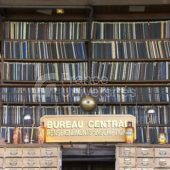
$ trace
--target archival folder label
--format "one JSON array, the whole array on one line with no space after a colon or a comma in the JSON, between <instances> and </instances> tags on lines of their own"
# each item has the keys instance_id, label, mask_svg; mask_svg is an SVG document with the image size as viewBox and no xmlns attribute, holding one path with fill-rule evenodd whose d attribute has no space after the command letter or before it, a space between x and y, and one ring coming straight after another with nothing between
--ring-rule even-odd
<instances>
[{"instance_id":1,"label":"archival folder label","mask_svg":"<svg viewBox=\"0 0 170 170\"><path fill-rule=\"evenodd\" d=\"M125 140L125 128L127 125L127 121L131 121L133 126L135 130L135 138L136 136L136 119L134 116L130 115L54 115L46 115L48 116L43 116L40 120L44 122L44 124L47 129L46 138L46 142L124 142Z\"/></svg>"}]
</instances>

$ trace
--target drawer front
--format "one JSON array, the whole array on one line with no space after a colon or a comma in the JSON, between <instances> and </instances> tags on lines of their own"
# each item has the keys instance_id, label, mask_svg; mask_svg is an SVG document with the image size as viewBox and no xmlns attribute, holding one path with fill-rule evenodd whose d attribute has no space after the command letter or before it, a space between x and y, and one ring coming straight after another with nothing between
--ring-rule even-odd
<instances>
[{"instance_id":1,"label":"drawer front","mask_svg":"<svg viewBox=\"0 0 170 170\"><path fill-rule=\"evenodd\" d=\"M135 147L119 147L118 152L118 156L126 157L129 156L135 157L136 153L136 151Z\"/></svg>"},{"instance_id":2,"label":"drawer front","mask_svg":"<svg viewBox=\"0 0 170 170\"><path fill-rule=\"evenodd\" d=\"M23 168L23 170L41 170L38 168Z\"/></svg>"},{"instance_id":3,"label":"drawer front","mask_svg":"<svg viewBox=\"0 0 170 170\"><path fill-rule=\"evenodd\" d=\"M155 167L161 167L170 168L170 158L155 158Z\"/></svg>"},{"instance_id":4,"label":"drawer front","mask_svg":"<svg viewBox=\"0 0 170 170\"><path fill-rule=\"evenodd\" d=\"M4 170L22 170L22 168L4 168Z\"/></svg>"},{"instance_id":5,"label":"drawer front","mask_svg":"<svg viewBox=\"0 0 170 170\"><path fill-rule=\"evenodd\" d=\"M123 157L125 158L121 157L119 158L118 159L118 163L120 167L135 167L135 162L136 162L135 158Z\"/></svg>"},{"instance_id":6,"label":"drawer front","mask_svg":"<svg viewBox=\"0 0 170 170\"><path fill-rule=\"evenodd\" d=\"M154 168L138 168L135 170L154 170Z\"/></svg>"},{"instance_id":7,"label":"drawer front","mask_svg":"<svg viewBox=\"0 0 170 170\"><path fill-rule=\"evenodd\" d=\"M41 168L41 170L60 170L57 168Z\"/></svg>"},{"instance_id":8,"label":"drawer front","mask_svg":"<svg viewBox=\"0 0 170 170\"><path fill-rule=\"evenodd\" d=\"M47 157L45 158L41 158L40 162L40 166L43 167L58 167L58 158L50 157L49 158Z\"/></svg>"},{"instance_id":9,"label":"drawer front","mask_svg":"<svg viewBox=\"0 0 170 170\"><path fill-rule=\"evenodd\" d=\"M18 167L16 168L22 167L22 158L5 158L4 161L4 167L7 168Z\"/></svg>"},{"instance_id":10,"label":"drawer front","mask_svg":"<svg viewBox=\"0 0 170 170\"><path fill-rule=\"evenodd\" d=\"M151 158L137 158L137 167L142 168L150 168L154 166L153 159Z\"/></svg>"},{"instance_id":11,"label":"drawer front","mask_svg":"<svg viewBox=\"0 0 170 170\"><path fill-rule=\"evenodd\" d=\"M136 168L119 168L119 170L136 170Z\"/></svg>"},{"instance_id":12,"label":"drawer front","mask_svg":"<svg viewBox=\"0 0 170 170\"><path fill-rule=\"evenodd\" d=\"M23 158L23 167L32 168L36 167L39 168L40 166L39 158Z\"/></svg>"},{"instance_id":13,"label":"drawer front","mask_svg":"<svg viewBox=\"0 0 170 170\"><path fill-rule=\"evenodd\" d=\"M154 149L152 148L138 148L136 149L137 157L154 157Z\"/></svg>"},{"instance_id":14,"label":"drawer front","mask_svg":"<svg viewBox=\"0 0 170 170\"><path fill-rule=\"evenodd\" d=\"M22 148L6 148L5 155L5 157L22 157Z\"/></svg>"},{"instance_id":15,"label":"drawer front","mask_svg":"<svg viewBox=\"0 0 170 170\"><path fill-rule=\"evenodd\" d=\"M170 148L155 148L155 157L170 157Z\"/></svg>"},{"instance_id":16,"label":"drawer front","mask_svg":"<svg viewBox=\"0 0 170 170\"><path fill-rule=\"evenodd\" d=\"M0 168L4 167L3 166L3 158L0 158Z\"/></svg>"},{"instance_id":17,"label":"drawer front","mask_svg":"<svg viewBox=\"0 0 170 170\"><path fill-rule=\"evenodd\" d=\"M57 148L41 148L41 156L46 157L53 156L51 157L55 156L59 156L60 150Z\"/></svg>"},{"instance_id":18,"label":"drawer front","mask_svg":"<svg viewBox=\"0 0 170 170\"><path fill-rule=\"evenodd\" d=\"M40 157L40 148L24 148L23 151L23 157Z\"/></svg>"},{"instance_id":19,"label":"drawer front","mask_svg":"<svg viewBox=\"0 0 170 170\"><path fill-rule=\"evenodd\" d=\"M4 155L5 151L4 148L0 148L0 157L4 157Z\"/></svg>"}]
</instances>

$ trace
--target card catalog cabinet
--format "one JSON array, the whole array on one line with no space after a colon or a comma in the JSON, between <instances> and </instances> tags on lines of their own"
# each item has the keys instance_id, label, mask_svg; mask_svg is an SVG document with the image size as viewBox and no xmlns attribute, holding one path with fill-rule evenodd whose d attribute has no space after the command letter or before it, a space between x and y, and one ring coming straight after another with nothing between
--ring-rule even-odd
<instances>
[{"instance_id":1,"label":"card catalog cabinet","mask_svg":"<svg viewBox=\"0 0 170 170\"><path fill-rule=\"evenodd\" d=\"M116 170L170 170L170 145L154 145L148 144L150 145L140 144L127 145L125 144L121 144L116 146Z\"/></svg>"},{"instance_id":2,"label":"card catalog cabinet","mask_svg":"<svg viewBox=\"0 0 170 170\"><path fill-rule=\"evenodd\" d=\"M42 146L32 144L34 145L0 145L0 170L61 170L62 155L61 152L60 147L57 145L42 145Z\"/></svg>"}]
</instances>

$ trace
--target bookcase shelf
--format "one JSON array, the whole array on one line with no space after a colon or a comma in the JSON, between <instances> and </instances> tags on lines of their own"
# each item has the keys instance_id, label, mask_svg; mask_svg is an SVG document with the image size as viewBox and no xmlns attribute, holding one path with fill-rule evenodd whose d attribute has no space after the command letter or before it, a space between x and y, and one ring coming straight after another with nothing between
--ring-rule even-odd
<instances>
[{"instance_id":1,"label":"bookcase shelf","mask_svg":"<svg viewBox=\"0 0 170 170\"><path fill-rule=\"evenodd\" d=\"M73 62L71 63L84 62L88 62L88 60L80 59L16 59L18 58L14 59L8 59L4 58L4 60L3 58L4 62L24 62L37 63L35 62L44 63L48 63L46 62L55 63L64 63L62 62L67 63Z\"/></svg>"},{"instance_id":2,"label":"bookcase shelf","mask_svg":"<svg viewBox=\"0 0 170 170\"><path fill-rule=\"evenodd\" d=\"M50 16L39 14L34 11L32 14L24 13L24 10L13 15L14 11L10 12L8 17L1 21L3 27L1 39L2 58L1 60L1 81L0 85L1 89L9 89L8 96L6 101L1 98L0 107L5 118L1 117L1 124L4 128L11 127L15 127L15 123L4 125L3 121L9 121L11 115L19 117L29 112L25 109L30 109L29 113L34 115L39 123L39 118L44 110L47 110L46 115L54 111L54 114L76 114L80 112L80 114L108 114L112 111L115 111L114 114L125 114L126 110L130 114L134 114L142 122L144 122L146 110L150 108L154 108L158 111L157 116L160 120L161 124L151 124L151 127L156 128L161 127L170 128L169 112L170 106L169 102L170 96L170 79L168 78L170 74L170 62L169 49L170 39L169 35L170 30L168 26L162 33L161 28L167 26L162 24L164 19L168 24L168 17L170 14L166 11L160 15L155 13L148 14L146 13L134 15L133 13L124 14L117 13L113 14L101 13L96 14L91 11L91 6L83 15L80 11L80 15L73 14L69 16L68 14L59 17L53 14ZM150 97L151 101L145 100L130 102L126 102L126 95L123 102L116 100L103 100L107 102L101 102L103 99L98 101L96 110L89 113L80 111L79 101L73 101L69 100L66 102L54 102L50 102L44 98L44 102L25 102L25 99L12 102L8 98L12 94L10 90L13 88L34 88L39 90L43 88L61 88L71 89L75 93L72 89L77 87L86 89L84 91L94 88L102 88L102 89L118 87L133 88L154 88L161 87L159 89L149 89L154 92ZM48 26L48 22L55 23L59 22L62 23L69 21L74 22L86 22L88 25L86 29L88 34L84 38L72 39L53 39L50 35L53 31L48 34L47 39L41 38L29 38L30 35L23 31L18 22L22 23L31 22L44 23ZM143 64L151 63L151 65L155 63L154 68L160 71L160 79L151 80L146 77L142 80L132 80L125 80L125 78L111 78L107 80L101 78L93 79L93 73L95 69L103 75L107 65L97 70L99 66L94 67L94 64L105 64L106 62L115 63L117 62L118 68L117 72L124 74L128 71L127 65L132 61L132 67L137 67L139 62ZM66 63L72 65L64 70L65 66L57 72L66 73L72 69L73 76L70 79L58 81L49 80L39 81L32 81L37 78L33 78L22 80L18 80L19 69L18 64L22 67L35 64L35 71L42 69L41 65L53 63L57 63L62 64ZM105 38L109 31L102 31L103 29L92 32L94 28L93 23L98 22L100 25L107 21L110 23L126 23L130 22L134 24L134 32L124 25L118 29L115 27L119 31L114 38ZM133 37L140 29L144 22L152 25L154 21L158 25L153 27L154 31L148 30L149 35L145 38L140 38L146 35L144 30L139 38L117 38L116 37ZM77 71L84 73L86 69L79 69L79 65L75 70L73 65L78 63L82 64L87 62L87 79L83 80L70 80L75 77ZM102 55L102 58L98 54L102 48L94 48L95 43L109 43L115 48L110 48L111 54L107 48L103 48L108 55ZM13 36L10 31L11 28L5 29L4 25L6 21L15 23L13 28L17 28ZM72 57L63 54L69 54L70 50L66 51L65 43L71 44L71 50ZM137 128L144 130L147 124L138 122ZM58 46L53 49L51 43L64 43L61 47ZM9 71L12 76L17 77L15 81L13 78L4 78ZM140 48L141 43L149 51L141 54L143 47ZM61 50L61 55L54 55L52 50L57 50ZM83 43L83 46L77 47L71 43ZM72 32L74 30L62 30L61 36L63 37L62 33ZM158 64L166 64L167 68L166 71ZM99 39L94 37L96 32L103 38ZM74 26L77 37L82 34L77 31L76 26ZM126 35L128 31L132 31L134 35ZM33 43L46 44L38 47ZM126 67L122 66L119 62L125 62ZM43 109L36 114L36 108ZM155 95L158 90L160 91L160 96ZM55 110L56 109L62 110L64 108L67 112ZM51 71L47 70L47 73L53 73L54 69ZM9 70L10 67L15 68L14 71ZM166 88L168 94L163 94ZM165 80L163 72L167 74ZM123 67L124 73L119 69ZM29 53L35 50L38 50L34 53ZM147 69L144 64L144 72ZM41 34L36 34L37 37L41 36ZM20 56L16 54L17 49ZM122 49L121 42L124 42ZM113 43L118 43L115 47ZM43 54L41 58L39 52ZM132 76L127 75L127 79ZM21 12L24 14L22 19ZM132 52L128 53L129 48ZM158 97L158 100L152 99L155 98ZM21 32L17 32L18 28ZM10 38L11 34L14 38ZM120 49L116 48L120 45ZM80 51L80 47L84 54ZM70 112L74 108L74 112ZM119 52L121 49L123 53ZM141 55L134 55L138 53ZM51 29L54 27L48 27ZM22 38L22 36L27 38Z\"/></svg>"},{"instance_id":3,"label":"bookcase shelf","mask_svg":"<svg viewBox=\"0 0 170 170\"><path fill-rule=\"evenodd\" d=\"M93 61L98 62L157 62L166 61L170 61L170 58L147 58L149 59L143 58L129 59L109 59L105 58L107 59L93 59Z\"/></svg>"},{"instance_id":4,"label":"bookcase shelf","mask_svg":"<svg viewBox=\"0 0 170 170\"><path fill-rule=\"evenodd\" d=\"M60 103L62 102L54 102L56 103L52 102L29 102L29 103L22 101L24 102L2 102L2 105L13 106L79 106L80 104L79 102L75 103L77 102L68 103L66 102ZM98 101L97 106L148 106L152 105L153 106L170 105L169 102L151 102L153 103L149 102L113 102L115 103L111 102L106 102L108 103L102 102L104 103L99 102Z\"/></svg>"}]
</instances>

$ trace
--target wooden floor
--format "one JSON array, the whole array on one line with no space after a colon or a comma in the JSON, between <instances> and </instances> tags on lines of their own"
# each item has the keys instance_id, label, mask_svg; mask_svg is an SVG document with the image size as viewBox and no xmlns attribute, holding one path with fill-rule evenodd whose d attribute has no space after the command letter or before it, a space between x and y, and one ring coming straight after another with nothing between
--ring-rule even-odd
<instances>
[{"instance_id":1,"label":"wooden floor","mask_svg":"<svg viewBox=\"0 0 170 170\"><path fill-rule=\"evenodd\" d=\"M62 170L113 170L116 168L114 168L115 166L113 162L65 162L64 161Z\"/></svg>"}]
</instances>

